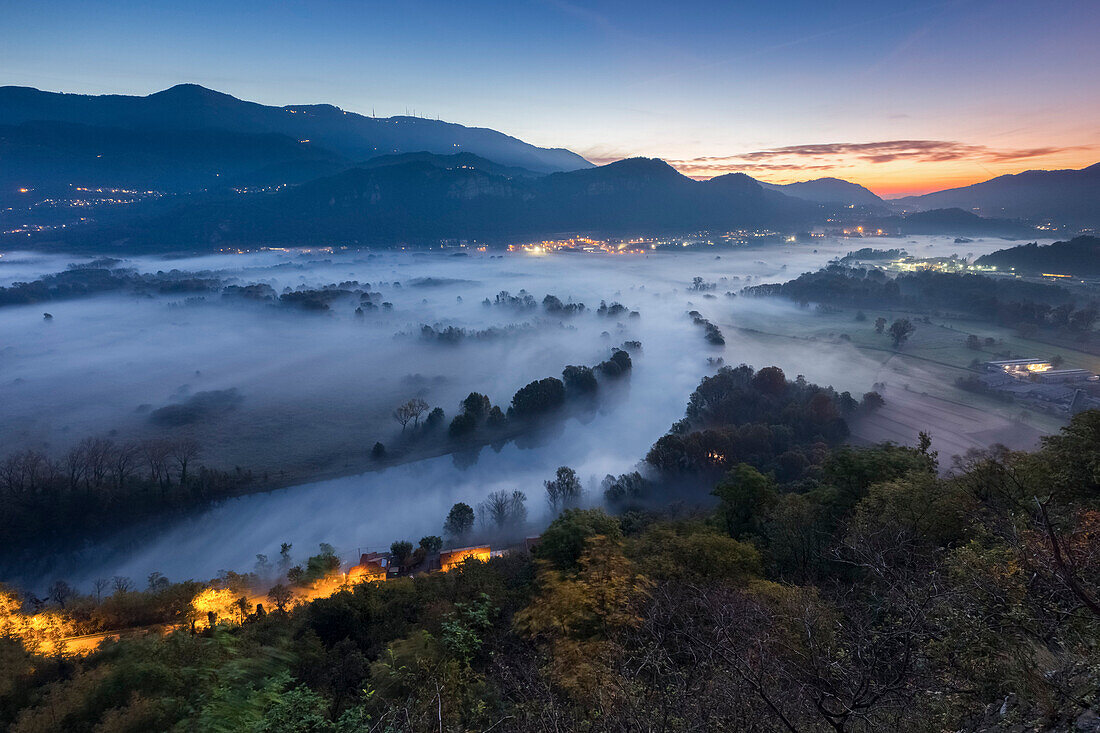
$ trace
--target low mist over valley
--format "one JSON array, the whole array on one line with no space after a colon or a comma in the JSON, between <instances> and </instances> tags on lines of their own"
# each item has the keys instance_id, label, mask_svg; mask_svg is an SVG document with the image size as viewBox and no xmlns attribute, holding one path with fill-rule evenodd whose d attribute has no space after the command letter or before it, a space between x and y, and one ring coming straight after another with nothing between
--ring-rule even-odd
<instances>
[{"instance_id":1,"label":"low mist over valley","mask_svg":"<svg viewBox=\"0 0 1100 733\"><path fill-rule=\"evenodd\" d=\"M1090 1L674 3L329 2L96 4L45 0L0 5L0 476L0 730L15 733L722 733L1100 733L1100 56L1100 4Z\"/></svg>"},{"instance_id":2,"label":"low mist over valley","mask_svg":"<svg viewBox=\"0 0 1100 733\"><path fill-rule=\"evenodd\" d=\"M880 352L859 349L861 331L875 338L873 322L805 310L796 303L745 296L743 288L791 278L849 253L850 241L820 240L811 245L672 254L594 255L559 253L273 251L170 259L140 257L112 262L12 252L0 260L1 284L91 272L113 272L121 290L41 303L0 307L0 323L18 337L5 348L1 378L8 396L2 442L12 450L39 449L60 459L90 436L116 441L193 440L198 448L193 464L250 474L240 491L276 493L232 500L191 518L144 517L145 530L119 528L118 537L61 535L52 543L73 558L53 568L38 560L24 567L42 580L61 575L86 586L97 576L165 574L207 577L222 569L248 567L256 553L272 554L284 540L302 548L328 542L350 560L358 547L385 548L395 536L436 533L447 510L457 500L474 506L495 490L518 488L530 494L533 527L545 513L538 489L560 464L574 467L596 504L602 477L632 471L651 445L682 415L684 394L721 364L777 365L787 373L858 395L877 388L887 397L889 421L873 418L855 432L865 442L888 439L915 445L918 428L904 423L903 413L941 410L958 391L936 364L891 356L888 339L878 336ZM529 381L558 376L568 364L595 366L618 349L629 349L634 367L627 380L601 383L600 401L525 436L502 432L470 445L449 438L446 428L468 393L478 392L506 409L513 394ZM994 441L1029 448L1047 423L1040 417L1025 423L1005 408L953 416L932 434L945 459ZM394 421L393 410L413 397L444 411L444 422L435 433ZM950 255L962 247L949 237L906 240L906 248L925 257ZM716 325L723 343L711 343L688 314L694 310ZM993 251L1003 243L993 240L966 243L972 254ZM376 442L387 448L385 457L371 456ZM935 338L921 327L914 341Z\"/></svg>"}]
</instances>

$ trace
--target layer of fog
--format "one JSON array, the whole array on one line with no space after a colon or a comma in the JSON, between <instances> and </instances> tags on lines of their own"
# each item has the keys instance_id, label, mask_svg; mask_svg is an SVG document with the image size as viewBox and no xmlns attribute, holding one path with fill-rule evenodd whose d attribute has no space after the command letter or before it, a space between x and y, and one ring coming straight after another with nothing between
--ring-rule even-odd
<instances>
[{"instance_id":1,"label":"layer of fog","mask_svg":"<svg viewBox=\"0 0 1100 733\"><path fill-rule=\"evenodd\" d=\"M267 456L361 455L397 430L387 414L402 399L418 392L453 416L459 399L475 389L505 408L514 390L535 378L558 375L566 364L595 364L626 339L643 342L625 398L606 405L592 420L569 419L560 434L536 448L484 448L475 465L460 469L449 456L235 499L175 523L153 539L132 543L128 533L55 559L53 567L28 581L34 584L61 577L86 588L95 577L128 576L140 579L156 569L174 579L214 577L220 569L250 570L257 552L275 556L281 542L292 542L298 560L328 541L349 561L359 549L388 547L391 541L439 533L446 510L457 500L475 505L500 487L526 491L533 533L546 515L542 484L560 464L575 467L595 501L600 477L631 470L683 410L688 395L703 375L714 370L707 357L723 357L728 364L778 365L788 373L859 394L870 389L882 365L848 347L793 342L783 345L739 331L727 331L725 348L710 347L685 313L693 308L719 323L789 317L797 307L783 301L725 297L748 284L787 280L860 246L897 247L900 241L864 239L721 252L629 256L392 254L268 252L175 259L133 258L124 264L144 272L177 269L290 288L359 280L395 307L358 318L347 304L321 315L219 300L188 304L185 297L144 298L109 296L0 309L0 391L0 444L7 449L45 445L55 454L87 435L113 434L120 439L150 431L144 405L158 407L199 391L237 389L244 398L238 410L193 430L204 446L203 462L222 467L241 465L261 472ZM537 333L448 347L393 336L427 322L474 329L537 322ZM503 289L515 293L524 289L539 301L548 293L585 303L590 311L559 323L540 308L522 313L480 304ZM958 245L948 238L921 238L900 245L919 256L988 252L1004 246L998 239ZM79 259L5 254L25 274ZM640 311L641 318L600 318L592 312L602 298ZM695 276L718 285L709 298L688 289ZM410 286L416 278L449 279L430 287Z\"/></svg>"}]
</instances>

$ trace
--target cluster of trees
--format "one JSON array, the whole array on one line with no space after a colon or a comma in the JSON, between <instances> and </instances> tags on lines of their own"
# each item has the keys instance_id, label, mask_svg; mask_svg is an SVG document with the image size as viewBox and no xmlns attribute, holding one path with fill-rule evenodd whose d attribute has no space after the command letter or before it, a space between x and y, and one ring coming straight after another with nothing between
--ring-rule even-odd
<instances>
[{"instance_id":1,"label":"cluster of trees","mask_svg":"<svg viewBox=\"0 0 1100 733\"><path fill-rule=\"evenodd\" d=\"M36 303L85 297L102 293L119 292L156 295L221 293L221 298L280 304L309 311L328 311L333 303L343 300L359 301L360 308L377 309L376 300L381 300L381 294L369 292L370 284L350 281L325 285L319 288L284 289L280 294L266 283L230 284L219 278L178 270L143 273L119 266L122 261L109 258L102 258L85 265L71 265L64 271L48 274L29 282L16 282L6 287L0 287L0 306ZM383 308L393 308L391 303L382 303Z\"/></svg>"},{"instance_id":2,"label":"cluster of trees","mask_svg":"<svg viewBox=\"0 0 1100 733\"><path fill-rule=\"evenodd\" d=\"M483 305L488 306L501 306L519 310L534 310L537 306L537 302L533 296L525 290L521 290L518 294L513 296L509 291L502 291L496 295L492 301L487 298L483 300Z\"/></svg>"},{"instance_id":3,"label":"cluster of trees","mask_svg":"<svg viewBox=\"0 0 1100 733\"><path fill-rule=\"evenodd\" d=\"M556 315L572 315L584 312L585 308L584 303L563 303L558 297L548 293L543 299L542 304L544 308L548 313Z\"/></svg>"},{"instance_id":4,"label":"cluster of trees","mask_svg":"<svg viewBox=\"0 0 1100 733\"><path fill-rule=\"evenodd\" d=\"M1100 315L1100 309L1095 302L1079 304L1068 290L1058 285L988 277L975 274L926 271L901 274L892 279L879 269L850 268L839 265L831 265L817 272L806 273L787 283L751 286L744 290L744 294L760 296L782 296L802 303L817 302L835 306L897 308L930 311L949 311L987 319L1003 325L1016 327L1021 325L1048 326L1079 332L1091 331Z\"/></svg>"},{"instance_id":5,"label":"cluster of trees","mask_svg":"<svg viewBox=\"0 0 1100 733\"><path fill-rule=\"evenodd\" d=\"M610 358L593 368L581 365L569 365L564 368L561 379L549 377L533 381L516 391L506 412L492 403L486 395L472 393L460 404L461 410L452 420L447 431L451 438L469 439L483 427L498 432L511 421L528 421L535 420L559 410L570 400L580 403L593 401L599 386L598 373L609 379L616 379L628 373L633 366L628 352L613 348Z\"/></svg>"},{"instance_id":6,"label":"cluster of trees","mask_svg":"<svg viewBox=\"0 0 1100 733\"><path fill-rule=\"evenodd\" d=\"M1093 236L1080 236L1068 241L1060 241L1043 247L1034 242L997 251L979 258L976 264L992 266L1005 270L1013 269L1020 273L1035 274L1051 273L1058 274L1070 274L1078 277L1093 278L1100 276L1100 238Z\"/></svg>"},{"instance_id":7,"label":"cluster of trees","mask_svg":"<svg viewBox=\"0 0 1100 733\"><path fill-rule=\"evenodd\" d=\"M872 392L865 396L862 404L849 394L809 383L801 376L790 382L780 368L772 366L755 371L748 365L721 367L714 376L704 378L690 397L685 417L653 445L645 458L647 465L673 484L692 476L706 480L743 462L750 463L785 480L798 480L822 465L831 447L840 444L848 435L847 419L860 408L871 409L881 404L881 397Z\"/></svg>"},{"instance_id":8,"label":"cluster of trees","mask_svg":"<svg viewBox=\"0 0 1100 733\"><path fill-rule=\"evenodd\" d=\"M599 308L596 311L597 315L604 317L617 317L627 313L629 318L640 318L640 313L635 310L631 310L625 306L617 302L612 302L609 306L605 301L601 300Z\"/></svg>"},{"instance_id":9,"label":"cluster of trees","mask_svg":"<svg viewBox=\"0 0 1100 733\"><path fill-rule=\"evenodd\" d=\"M908 339L916 329L910 320L905 318L897 319L887 327L887 320L882 317L877 317L875 323L875 329L876 333L889 335L893 343L895 349L899 349Z\"/></svg>"},{"instance_id":10,"label":"cluster of trees","mask_svg":"<svg viewBox=\"0 0 1100 733\"><path fill-rule=\"evenodd\" d=\"M896 260L906 256L908 253L902 249L896 249L882 250L868 247L849 252L840 260L845 261L890 260Z\"/></svg>"},{"instance_id":11,"label":"cluster of trees","mask_svg":"<svg viewBox=\"0 0 1100 733\"><path fill-rule=\"evenodd\" d=\"M889 445L827 449L819 470L790 481L747 463L735 463L712 484L713 510L607 513L597 509L567 509L546 529L535 552L467 562L459 570L364 584L284 610L234 612L233 593L211 594L212 624L186 624L187 617L208 605L177 606L185 627L171 634L123 638L84 658L37 653L0 627L0 726L17 733L44 730L221 730L345 732L365 730L624 731L764 730L856 732L887 730L1088 730L1095 725L1100 637L1100 412L1084 412L1032 454L997 449L973 453L942 476L926 435L916 449ZM0 593L4 622L17 615L20 599ZM159 594L188 597L192 590L158 582Z\"/></svg>"},{"instance_id":12,"label":"cluster of trees","mask_svg":"<svg viewBox=\"0 0 1100 733\"><path fill-rule=\"evenodd\" d=\"M700 314L697 310L692 310L687 314L692 318L694 325L704 328L704 336L707 341L713 345L721 346L725 344L725 340L723 335L718 327Z\"/></svg>"},{"instance_id":13,"label":"cluster of trees","mask_svg":"<svg viewBox=\"0 0 1100 733\"><path fill-rule=\"evenodd\" d=\"M158 516L194 505L244 493L257 483L251 472L238 469L228 472L195 465L202 453L200 444L191 438L120 441L101 437L84 439L59 458L34 449L15 452L0 461L0 549L9 554L58 542L73 542L92 533L121 526L143 517Z\"/></svg>"},{"instance_id":14,"label":"cluster of trees","mask_svg":"<svg viewBox=\"0 0 1100 733\"><path fill-rule=\"evenodd\" d=\"M173 294L214 292L222 286L221 280L211 278L197 277L191 273L176 271L143 274L129 269L115 267L118 261L105 258L84 266L70 265L68 269L57 273L48 274L29 282L15 282L6 287L0 287L0 306L29 304L86 297L97 294L123 291L136 293Z\"/></svg>"},{"instance_id":15,"label":"cluster of trees","mask_svg":"<svg viewBox=\"0 0 1100 733\"><path fill-rule=\"evenodd\" d=\"M526 324L509 324L503 327L490 327L486 329L475 329L469 330L461 327L436 325L432 326L421 324L419 336L424 341L449 345L457 345L467 340L488 341L535 331L535 325Z\"/></svg>"}]
</instances>

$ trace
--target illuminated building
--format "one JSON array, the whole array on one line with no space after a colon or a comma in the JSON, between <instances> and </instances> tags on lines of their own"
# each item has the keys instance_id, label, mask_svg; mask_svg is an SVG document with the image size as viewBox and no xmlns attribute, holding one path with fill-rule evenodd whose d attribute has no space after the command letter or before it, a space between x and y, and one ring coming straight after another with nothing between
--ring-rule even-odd
<instances>
[{"instance_id":1,"label":"illuminated building","mask_svg":"<svg viewBox=\"0 0 1100 733\"><path fill-rule=\"evenodd\" d=\"M456 567L468 559L473 559L484 562L488 561L491 555L491 551L489 545L482 545L448 550L444 550L440 554L441 571L446 572Z\"/></svg>"},{"instance_id":2,"label":"illuminated building","mask_svg":"<svg viewBox=\"0 0 1100 733\"><path fill-rule=\"evenodd\" d=\"M985 366L992 371L1002 371L1011 376L1019 378L1025 378L1034 373L1039 373L1047 371L1052 368L1052 364L1048 361L1033 358L1031 359L1024 359L993 361L987 362Z\"/></svg>"},{"instance_id":3,"label":"illuminated building","mask_svg":"<svg viewBox=\"0 0 1100 733\"><path fill-rule=\"evenodd\" d=\"M388 556L381 553L369 553L361 555L360 562L349 570L347 575L349 583L374 582L381 582L387 579Z\"/></svg>"}]
</instances>

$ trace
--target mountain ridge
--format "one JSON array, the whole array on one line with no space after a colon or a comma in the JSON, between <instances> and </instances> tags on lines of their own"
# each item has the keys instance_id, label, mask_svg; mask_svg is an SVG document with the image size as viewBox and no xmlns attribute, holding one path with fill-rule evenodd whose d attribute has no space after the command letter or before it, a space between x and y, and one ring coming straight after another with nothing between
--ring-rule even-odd
<instances>
[{"instance_id":1,"label":"mountain ridge","mask_svg":"<svg viewBox=\"0 0 1100 733\"><path fill-rule=\"evenodd\" d=\"M352 162L384 154L424 151L440 154L467 151L507 166L517 166L544 173L592 167L583 157L562 148L541 148L499 131L416 117L372 118L326 104L267 106L197 85L182 84L144 96L112 95L84 95L42 91L31 87L0 86L0 125L14 126L26 123L58 122L104 128L170 131L208 129L251 134L278 134L332 151Z\"/></svg>"},{"instance_id":2,"label":"mountain ridge","mask_svg":"<svg viewBox=\"0 0 1100 733\"><path fill-rule=\"evenodd\" d=\"M890 201L896 206L923 208L956 207L974 211L986 216L1029 219L1050 219L1059 223L1100 225L1100 162L1080 169L1033 170L999 176L978 183L915 196L903 197Z\"/></svg>"}]
</instances>

